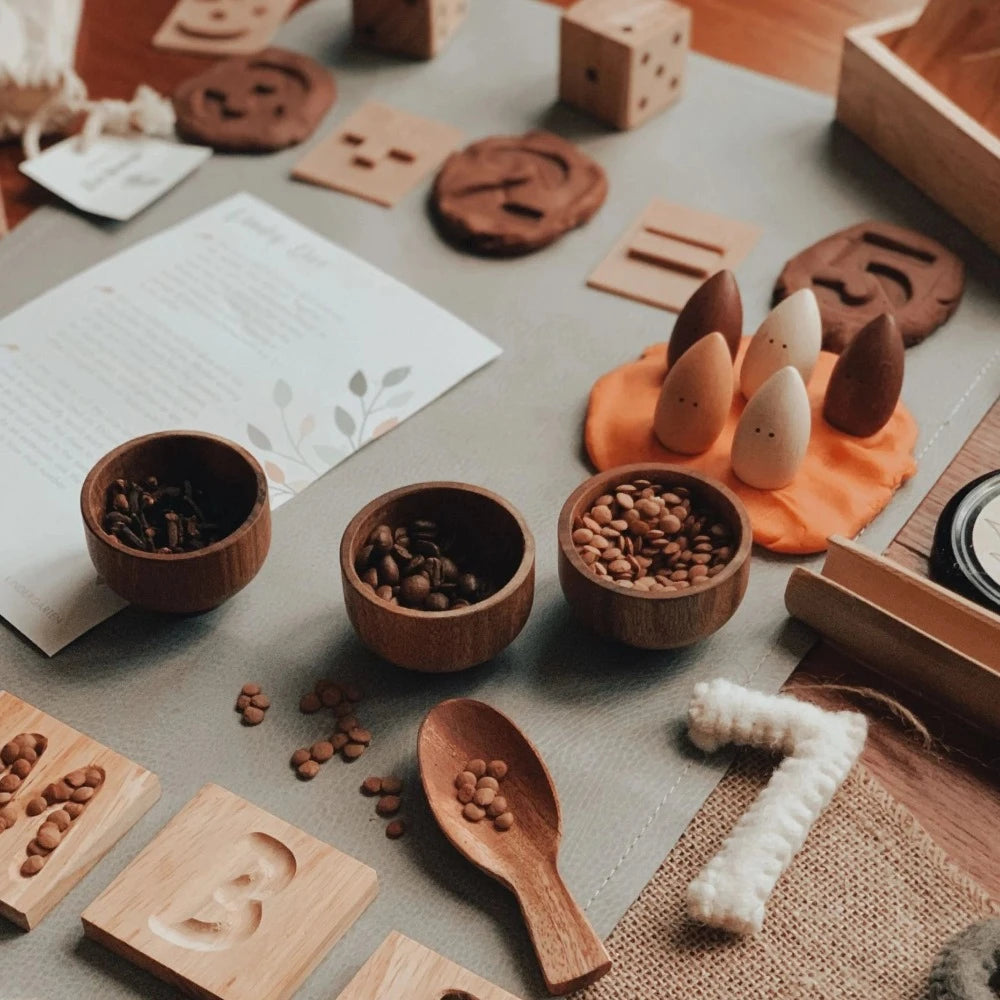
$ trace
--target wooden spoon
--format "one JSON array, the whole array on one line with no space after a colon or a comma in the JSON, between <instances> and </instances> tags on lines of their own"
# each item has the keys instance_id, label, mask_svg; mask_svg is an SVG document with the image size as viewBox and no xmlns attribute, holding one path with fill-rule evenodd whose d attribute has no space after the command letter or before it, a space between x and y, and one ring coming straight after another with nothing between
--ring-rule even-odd
<instances>
[{"instance_id":1,"label":"wooden spoon","mask_svg":"<svg viewBox=\"0 0 1000 1000\"><path fill-rule=\"evenodd\" d=\"M431 809L446 837L467 859L512 891L517 897L535 949L549 993L564 994L593 983L609 971L612 963L603 945L565 885L558 871L557 858L562 829L560 810L554 784L537 750L511 720L485 703L465 698L444 701L433 708L422 723L418 739L418 759L423 784ZM498 832L489 817L476 824L464 818L454 782L468 760L504 760L510 769L500 788L516 819L512 830Z\"/></svg>"}]
</instances>

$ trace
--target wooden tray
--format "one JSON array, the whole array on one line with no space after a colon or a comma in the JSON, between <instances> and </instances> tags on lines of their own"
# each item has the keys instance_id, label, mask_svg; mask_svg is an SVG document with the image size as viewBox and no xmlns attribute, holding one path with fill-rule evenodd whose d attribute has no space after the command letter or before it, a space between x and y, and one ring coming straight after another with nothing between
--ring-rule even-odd
<instances>
[{"instance_id":1,"label":"wooden tray","mask_svg":"<svg viewBox=\"0 0 1000 1000\"><path fill-rule=\"evenodd\" d=\"M992 250L1000 252L1000 138L929 82L894 52L893 47L918 20L922 10L917 9L846 32L837 104L836 117L917 186L980 237Z\"/></svg>"},{"instance_id":2,"label":"wooden tray","mask_svg":"<svg viewBox=\"0 0 1000 1000\"><path fill-rule=\"evenodd\" d=\"M190 995L218 1000L287 1000L376 896L378 879L372 869L220 787L208 784L194 797L82 915L85 934Z\"/></svg>"},{"instance_id":3,"label":"wooden tray","mask_svg":"<svg viewBox=\"0 0 1000 1000\"><path fill-rule=\"evenodd\" d=\"M392 932L351 981L337 1000L517 1000L519 999L464 968L397 932Z\"/></svg>"},{"instance_id":4,"label":"wooden tray","mask_svg":"<svg viewBox=\"0 0 1000 1000\"><path fill-rule=\"evenodd\" d=\"M0 747L21 734L33 734L47 741L37 761L8 804L17 813L14 825L0 833L0 914L23 929L30 931L148 810L160 798L160 783L154 774L9 693L0 690ZM25 812L28 802L40 796L45 788L75 771L98 767L105 778L79 816L74 820L40 872L28 878L20 873L29 846L48 817L60 809L59 804L53 804L38 816L30 816ZM0 776L7 772L7 766L0 766Z\"/></svg>"}]
</instances>

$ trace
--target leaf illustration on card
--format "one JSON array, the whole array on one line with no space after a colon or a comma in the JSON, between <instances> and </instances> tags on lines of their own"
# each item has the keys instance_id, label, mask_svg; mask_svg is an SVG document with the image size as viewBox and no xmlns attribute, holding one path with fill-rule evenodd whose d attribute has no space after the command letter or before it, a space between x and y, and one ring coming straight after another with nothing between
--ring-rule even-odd
<instances>
[{"instance_id":1,"label":"leaf illustration on card","mask_svg":"<svg viewBox=\"0 0 1000 1000\"><path fill-rule=\"evenodd\" d=\"M364 397L368 389L367 379L362 371L358 370L352 377L349 383L349 388L352 393L359 397Z\"/></svg>"},{"instance_id":2,"label":"leaf illustration on card","mask_svg":"<svg viewBox=\"0 0 1000 1000\"><path fill-rule=\"evenodd\" d=\"M391 429L399 423L398 418L392 417L379 424L373 431L371 437L373 439L377 438Z\"/></svg>"},{"instance_id":3,"label":"leaf illustration on card","mask_svg":"<svg viewBox=\"0 0 1000 1000\"><path fill-rule=\"evenodd\" d=\"M247 432L248 438L253 445L258 448L269 451L273 450L270 438L256 426L248 423L247 426Z\"/></svg>"},{"instance_id":4,"label":"leaf illustration on card","mask_svg":"<svg viewBox=\"0 0 1000 1000\"><path fill-rule=\"evenodd\" d=\"M299 440L302 440L314 431L316 424L314 416L310 414L304 417L300 425Z\"/></svg>"},{"instance_id":5,"label":"leaf illustration on card","mask_svg":"<svg viewBox=\"0 0 1000 1000\"><path fill-rule=\"evenodd\" d=\"M385 388L392 387L401 383L409 376L411 370L409 366L392 369L383 376L382 385Z\"/></svg>"},{"instance_id":6,"label":"leaf illustration on card","mask_svg":"<svg viewBox=\"0 0 1000 1000\"><path fill-rule=\"evenodd\" d=\"M264 469L269 479L276 483L281 484L285 484L285 474L283 469L271 461L264 461Z\"/></svg>"},{"instance_id":7,"label":"leaf illustration on card","mask_svg":"<svg viewBox=\"0 0 1000 1000\"><path fill-rule=\"evenodd\" d=\"M335 422L337 427L349 440L355 432L356 428L356 424L354 419L349 412L340 406L335 406Z\"/></svg>"},{"instance_id":8,"label":"leaf illustration on card","mask_svg":"<svg viewBox=\"0 0 1000 1000\"><path fill-rule=\"evenodd\" d=\"M387 408L400 409L410 402L414 394L412 391L404 391L389 398L383 405Z\"/></svg>"},{"instance_id":9,"label":"leaf illustration on card","mask_svg":"<svg viewBox=\"0 0 1000 1000\"><path fill-rule=\"evenodd\" d=\"M280 409L284 409L292 402L293 396L292 390L288 383L283 379L279 379L276 383L274 389L273 398L275 403Z\"/></svg>"},{"instance_id":10,"label":"leaf illustration on card","mask_svg":"<svg viewBox=\"0 0 1000 1000\"><path fill-rule=\"evenodd\" d=\"M313 449L317 455L328 467L332 467L337 464L344 458L346 453L343 450L331 445L318 445Z\"/></svg>"}]
</instances>

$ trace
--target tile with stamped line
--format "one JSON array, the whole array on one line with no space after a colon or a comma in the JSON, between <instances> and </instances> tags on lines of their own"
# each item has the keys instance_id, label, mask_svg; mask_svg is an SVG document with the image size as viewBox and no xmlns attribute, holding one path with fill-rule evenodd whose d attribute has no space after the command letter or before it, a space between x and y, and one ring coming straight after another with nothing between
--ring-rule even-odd
<instances>
[{"instance_id":1,"label":"tile with stamped line","mask_svg":"<svg viewBox=\"0 0 1000 1000\"><path fill-rule=\"evenodd\" d=\"M443 162L445 158L462 144L463 134L449 125L409 114L379 103L368 101L336 129L334 133L309 150L293 169L293 177L359 197L391 208Z\"/></svg>"},{"instance_id":2,"label":"tile with stamped line","mask_svg":"<svg viewBox=\"0 0 1000 1000\"><path fill-rule=\"evenodd\" d=\"M518 998L453 962L397 932L392 932L340 995L338 1000L518 1000Z\"/></svg>"},{"instance_id":3,"label":"tile with stamped line","mask_svg":"<svg viewBox=\"0 0 1000 1000\"><path fill-rule=\"evenodd\" d=\"M335 944L377 895L377 879L374 870L217 785L205 785L82 915L85 935L188 994L212 1000L288 1000Z\"/></svg>"},{"instance_id":4,"label":"tile with stamped line","mask_svg":"<svg viewBox=\"0 0 1000 1000\"><path fill-rule=\"evenodd\" d=\"M748 254L759 238L760 230L748 224L692 209L685 206L656 199L649 204L590 276L587 283L592 287L672 311L679 311L694 291L709 277L723 269L734 269Z\"/></svg>"}]
</instances>

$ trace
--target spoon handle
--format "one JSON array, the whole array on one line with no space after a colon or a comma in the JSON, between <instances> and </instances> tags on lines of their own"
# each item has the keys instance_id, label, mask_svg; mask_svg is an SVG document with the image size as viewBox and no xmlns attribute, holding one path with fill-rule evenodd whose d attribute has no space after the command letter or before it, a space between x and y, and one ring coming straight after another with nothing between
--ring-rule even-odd
<instances>
[{"instance_id":1,"label":"spoon handle","mask_svg":"<svg viewBox=\"0 0 1000 1000\"><path fill-rule=\"evenodd\" d=\"M523 915L529 930L547 988L552 995L566 994L595 982L610 970L611 962L604 946L564 883L555 866L533 871L531 880L519 888L518 896Z\"/></svg>"}]
</instances>

